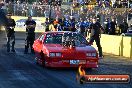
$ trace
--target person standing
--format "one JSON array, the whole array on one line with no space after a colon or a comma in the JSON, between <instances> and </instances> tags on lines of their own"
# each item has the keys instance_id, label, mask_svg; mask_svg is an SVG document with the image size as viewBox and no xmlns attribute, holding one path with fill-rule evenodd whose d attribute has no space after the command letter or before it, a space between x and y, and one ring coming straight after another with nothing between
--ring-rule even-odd
<instances>
[{"instance_id":1,"label":"person standing","mask_svg":"<svg viewBox=\"0 0 132 88\"><path fill-rule=\"evenodd\" d=\"M45 25L45 32L49 31L49 27L50 23L48 18L47 17L44 25Z\"/></svg>"},{"instance_id":2,"label":"person standing","mask_svg":"<svg viewBox=\"0 0 132 88\"><path fill-rule=\"evenodd\" d=\"M128 29L128 24L125 19L123 19L123 23L120 25L121 31L121 33L126 33Z\"/></svg>"},{"instance_id":3,"label":"person standing","mask_svg":"<svg viewBox=\"0 0 132 88\"><path fill-rule=\"evenodd\" d=\"M70 31L71 24L70 23L68 18L66 18L63 23L64 23L63 27L64 27L63 31Z\"/></svg>"},{"instance_id":4,"label":"person standing","mask_svg":"<svg viewBox=\"0 0 132 88\"><path fill-rule=\"evenodd\" d=\"M57 31L57 26L54 27L54 21L52 20L51 19L49 27L49 31Z\"/></svg>"},{"instance_id":5,"label":"person standing","mask_svg":"<svg viewBox=\"0 0 132 88\"><path fill-rule=\"evenodd\" d=\"M110 22L110 27L109 34L111 35L115 35L115 31L117 26L115 19L111 19L113 20Z\"/></svg>"},{"instance_id":6,"label":"person standing","mask_svg":"<svg viewBox=\"0 0 132 88\"><path fill-rule=\"evenodd\" d=\"M127 33L132 33L132 24L130 24L130 26L127 31Z\"/></svg>"},{"instance_id":7,"label":"person standing","mask_svg":"<svg viewBox=\"0 0 132 88\"><path fill-rule=\"evenodd\" d=\"M10 52L10 41L12 45L11 47L11 51L14 52L15 52L14 45L15 47L15 33L14 29L16 24L14 19L11 18L12 14L13 13L7 13L6 18L7 18L7 22L5 26L6 35L7 39L7 52Z\"/></svg>"},{"instance_id":8,"label":"person standing","mask_svg":"<svg viewBox=\"0 0 132 88\"><path fill-rule=\"evenodd\" d=\"M87 17L85 21L84 20L85 24L85 36L87 37L88 30L90 26L91 23L89 19Z\"/></svg>"},{"instance_id":9,"label":"person standing","mask_svg":"<svg viewBox=\"0 0 132 88\"><path fill-rule=\"evenodd\" d=\"M102 27L100 23L98 22L97 21L95 17L94 19L93 17L92 22L90 26L89 30L91 33L89 42L90 46L94 41L94 39L98 48L99 54L99 58L103 58L102 49L100 42L101 35L101 31Z\"/></svg>"},{"instance_id":10,"label":"person standing","mask_svg":"<svg viewBox=\"0 0 132 88\"><path fill-rule=\"evenodd\" d=\"M81 17L80 22L80 32L84 37L85 35L85 30L86 32L85 27L85 23L83 19Z\"/></svg>"},{"instance_id":11,"label":"person standing","mask_svg":"<svg viewBox=\"0 0 132 88\"><path fill-rule=\"evenodd\" d=\"M26 35L25 45L25 49L24 53L27 54L28 52L29 45L30 45L31 51L31 53L34 53L33 47L32 46L34 42L35 38L35 31L36 23L33 19L32 21L32 16L29 16L25 23L26 27L26 33L27 37Z\"/></svg>"},{"instance_id":12,"label":"person standing","mask_svg":"<svg viewBox=\"0 0 132 88\"><path fill-rule=\"evenodd\" d=\"M4 3L2 2L0 2L0 27L3 26L5 26L7 22L7 19L5 10L3 9Z\"/></svg>"},{"instance_id":13,"label":"person standing","mask_svg":"<svg viewBox=\"0 0 132 88\"><path fill-rule=\"evenodd\" d=\"M108 34L109 34L111 28L110 19L108 18L107 17L106 22L107 22L105 28L105 33Z\"/></svg>"},{"instance_id":14,"label":"person standing","mask_svg":"<svg viewBox=\"0 0 132 88\"><path fill-rule=\"evenodd\" d=\"M60 19L58 20L57 31L62 31L63 29L63 23L62 19Z\"/></svg>"}]
</instances>

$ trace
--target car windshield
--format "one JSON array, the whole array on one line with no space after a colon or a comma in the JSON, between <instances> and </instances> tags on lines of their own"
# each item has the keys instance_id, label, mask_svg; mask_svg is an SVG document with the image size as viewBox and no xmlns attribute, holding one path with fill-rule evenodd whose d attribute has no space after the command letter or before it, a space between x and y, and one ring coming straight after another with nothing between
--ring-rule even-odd
<instances>
[{"instance_id":1,"label":"car windshield","mask_svg":"<svg viewBox=\"0 0 132 88\"><path fill-rule=\"evenodd\" d=\"M63 37L67 37L67 36L71 38L69 39L74 39L74 40L77 46L78 45L83 44L87 44L87 42L85 38L79 33L48 33L46 36L46 38L44 42L46 44L62 44L63 38Z\"/></svg>"}]
</instances>

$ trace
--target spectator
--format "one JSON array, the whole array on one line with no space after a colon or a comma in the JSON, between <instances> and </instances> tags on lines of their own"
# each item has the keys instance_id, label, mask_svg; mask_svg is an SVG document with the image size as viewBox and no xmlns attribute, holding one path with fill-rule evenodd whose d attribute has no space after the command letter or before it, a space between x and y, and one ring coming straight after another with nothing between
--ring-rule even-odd
<instances>
[{"instance_id":1,"label":"spectator","mask_svg":"<svg viewBox=\"0 0 132 88\"><path fill-rule=\"evenodd\" d=\"M55 25L57 25L59 21L58 22L58 18L56 18L53 23Z\"/></svg>"},{"instance_id":2,"label":"spectator","mask_svg":"<svg viewBox=\"0 0 132 88\"><path fill-rule=\"evenodd\" d=\"M85 25L85 36L87 37L88 30L91 24L90 19L86 18Z\"/></svg>"},{"instance_id":3,"label":"spectator","mask_svg":"<svg viewBox=\"0 0 132 88\"><path fill-rule=\"evenodd\" d=\"M106 21L107 22L106 25L105 29L105 33L108 34L111 28L110 21L109 17Z\"/></svg>"},{"instance_id":4,"label":"spectator","mask_svg":"<svg viewBox=\"0 0 132 88\"><path fill-rule=\"evenodd\" d=\"M116 35L119 35L121 32L119 25L117 23L117 26L115 32Z\"/></svg>"},{"instance_id":5,"label":"spectator","mask_svg":"<svg viewBox=\"0 0 132 88\"><path fill-rule=\"evenodd\" d=\"M55 27L54 29L54 21L52 20L51 19L49 27L49 31L57 31Z\"/></svg>"},{"instance_id":6,"label":"spectator","mask_svg":"<svg viewBox=\"0 0 132 88\"><path fill-rule=\"evenodd\" d=\"M110 22L110 27L109 34L111 35L115 35L116 26L117 26L115 19L111 19L113 20Z\"/></svg>"},{"instance_id":7,"label":"spectator","mask_svg":"<svg viewBox=\"0 0 132 88\"><path fill-rule=\"evenodd\" d=\"M132 33L132 24L130 24L130 26L127 31L127 32Z\"/></svg>"},{"instance_id":8,"label":"spectator","mask_svg":"<svg viewBox=\"0 0 132 88\"><path fill-rule=\"evenodd\" d=\"M75 18L71 18L71 31L75 32L76 31L75 24Z\"/></svg>"},{"instance_id":9,"label":"spectator","mask_svg":"<svg viewBox=\"0 0 132 88\"><path fill-rule=\"evenodd\" d=\"M85 24L83 19L81 17L80 22L80 31L83 36L85 36Z\"/></svg>"},{"instance_id":10,"label":"spectator","mask_svg":"<svg viewBox=\"0 0 132 88\"><path fill-rule=\"evenodd\" d=\"M70 29L71 24L70 23L68 18L67 18L65 19L64 20L64 30L62 31L69 31Z\"/></svg>"},{"instance_id":11,"label":"spectator","mask_svg":"<svg viewBox=\"0 0 132 88\"><path fill-rule=\"evenodd\" d=\"M126 20L123 19L123 23L120 25L121 33L126 33L128 29L128 22L127 24Z\"/></svg>"},{"instance_id":12,"label":"spectator","mask_svg":"<svg viewBox=\"0 0 132 88\"><path fill-rule=\"evenodd\" d=\"M44 25L45 27L45 32L49 31L49 25L50 23L48 18L47 17Z\"/></svg>"},{"instance_id":13,"label":"spectator","mask_svg":"<svg viewBox=\"0 0 132 88\"><path fill-rule=\"evenodd\" d=\"M57 31L62 31L63 29L62 19L57 20L59 21L57 27Z\"/></svg>"}]
</instances>

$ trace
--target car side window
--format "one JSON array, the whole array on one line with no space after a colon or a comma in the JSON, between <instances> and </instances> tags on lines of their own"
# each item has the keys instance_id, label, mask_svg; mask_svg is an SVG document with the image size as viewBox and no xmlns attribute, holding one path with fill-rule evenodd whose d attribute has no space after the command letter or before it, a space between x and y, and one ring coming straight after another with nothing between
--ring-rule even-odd
<instances>
[{"instance_id":1,"label":"car side window","mask_svg":"<svg viewBox=\"0 0 132 88\"><path fill-rule=\"evenodd\" d=\"M44 38L44 34L40 36L39 40L42 41Z\"/></svg>"},{"instance_id":2,"label":"car side window","mask_svg":"<svg viewBox=\"0 0 132 88\"><path fill-rule=\"evenodd\" d=\"M61 44L62 42L62 34L47 34L46 36L45 43L48 44Z\"/></svg>"},{"instance_id":3,"label":"car side window","mask_svg":"<svg viewBox=\"0 0 132 88\"><path fill-rule=\"evenodd\" d=\"M46 36L45 43L48 44L52 43L52 37L53 37L51 34L47 34Z\"/></svg>"}]
</instances>

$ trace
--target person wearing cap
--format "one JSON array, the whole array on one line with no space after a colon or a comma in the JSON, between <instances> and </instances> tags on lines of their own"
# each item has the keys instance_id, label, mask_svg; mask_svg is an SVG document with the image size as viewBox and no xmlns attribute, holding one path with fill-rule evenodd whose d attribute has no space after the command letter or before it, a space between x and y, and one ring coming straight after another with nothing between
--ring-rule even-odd
<instances>
[{"instance_id":1,"label":"person wearing cap","mask_svg":"<svg viewBox=\"0 0 132 88\"><path fill-rule=\"evenodd\" d=\"M26 27L26 33L27 37L26 35L25 45L25 49L24 53L27 54L28 52L29 45L30 45L31 51L31 53L34 53L33 47L32 46L34 42L35 38L35 31L36 23L33 19L32 21L32 16L29 16L25 23Z\"/></svg>"},{"instance_id":2,"label":"person wearing cap","mask_svg":"<svg viewBox=\"0 0 132 88\"><path fill-rule=\"evenodd\" d=\"M14 29L16 24L14 19L11 18L12 13L11 15L11 13L7 13L6 18L7 18L7 22L5 26L6 35L7 37L7 52L10 52L10 41L12 45L11 47L11 51L14 52L15 52L14 46L15 44L15 33Z\"/></svg>"},{"instance_id":3,"label":"person wearing cap","mask_svg":"<svg viewBox=\"0 0 132 88\"><path fill-rule=\"evenodd\" d=\"M95 17L94 19L93 17L92 22L90 26L89 31L91 32L90 37L89 44L91 45L92 43L93 45L94 39L98 48L99 54L99 58L103 58L102 49L100 42L101 35L101 31L102 27L100 23L98 22L97 21Z\"/></svg>"}]
</instances>

